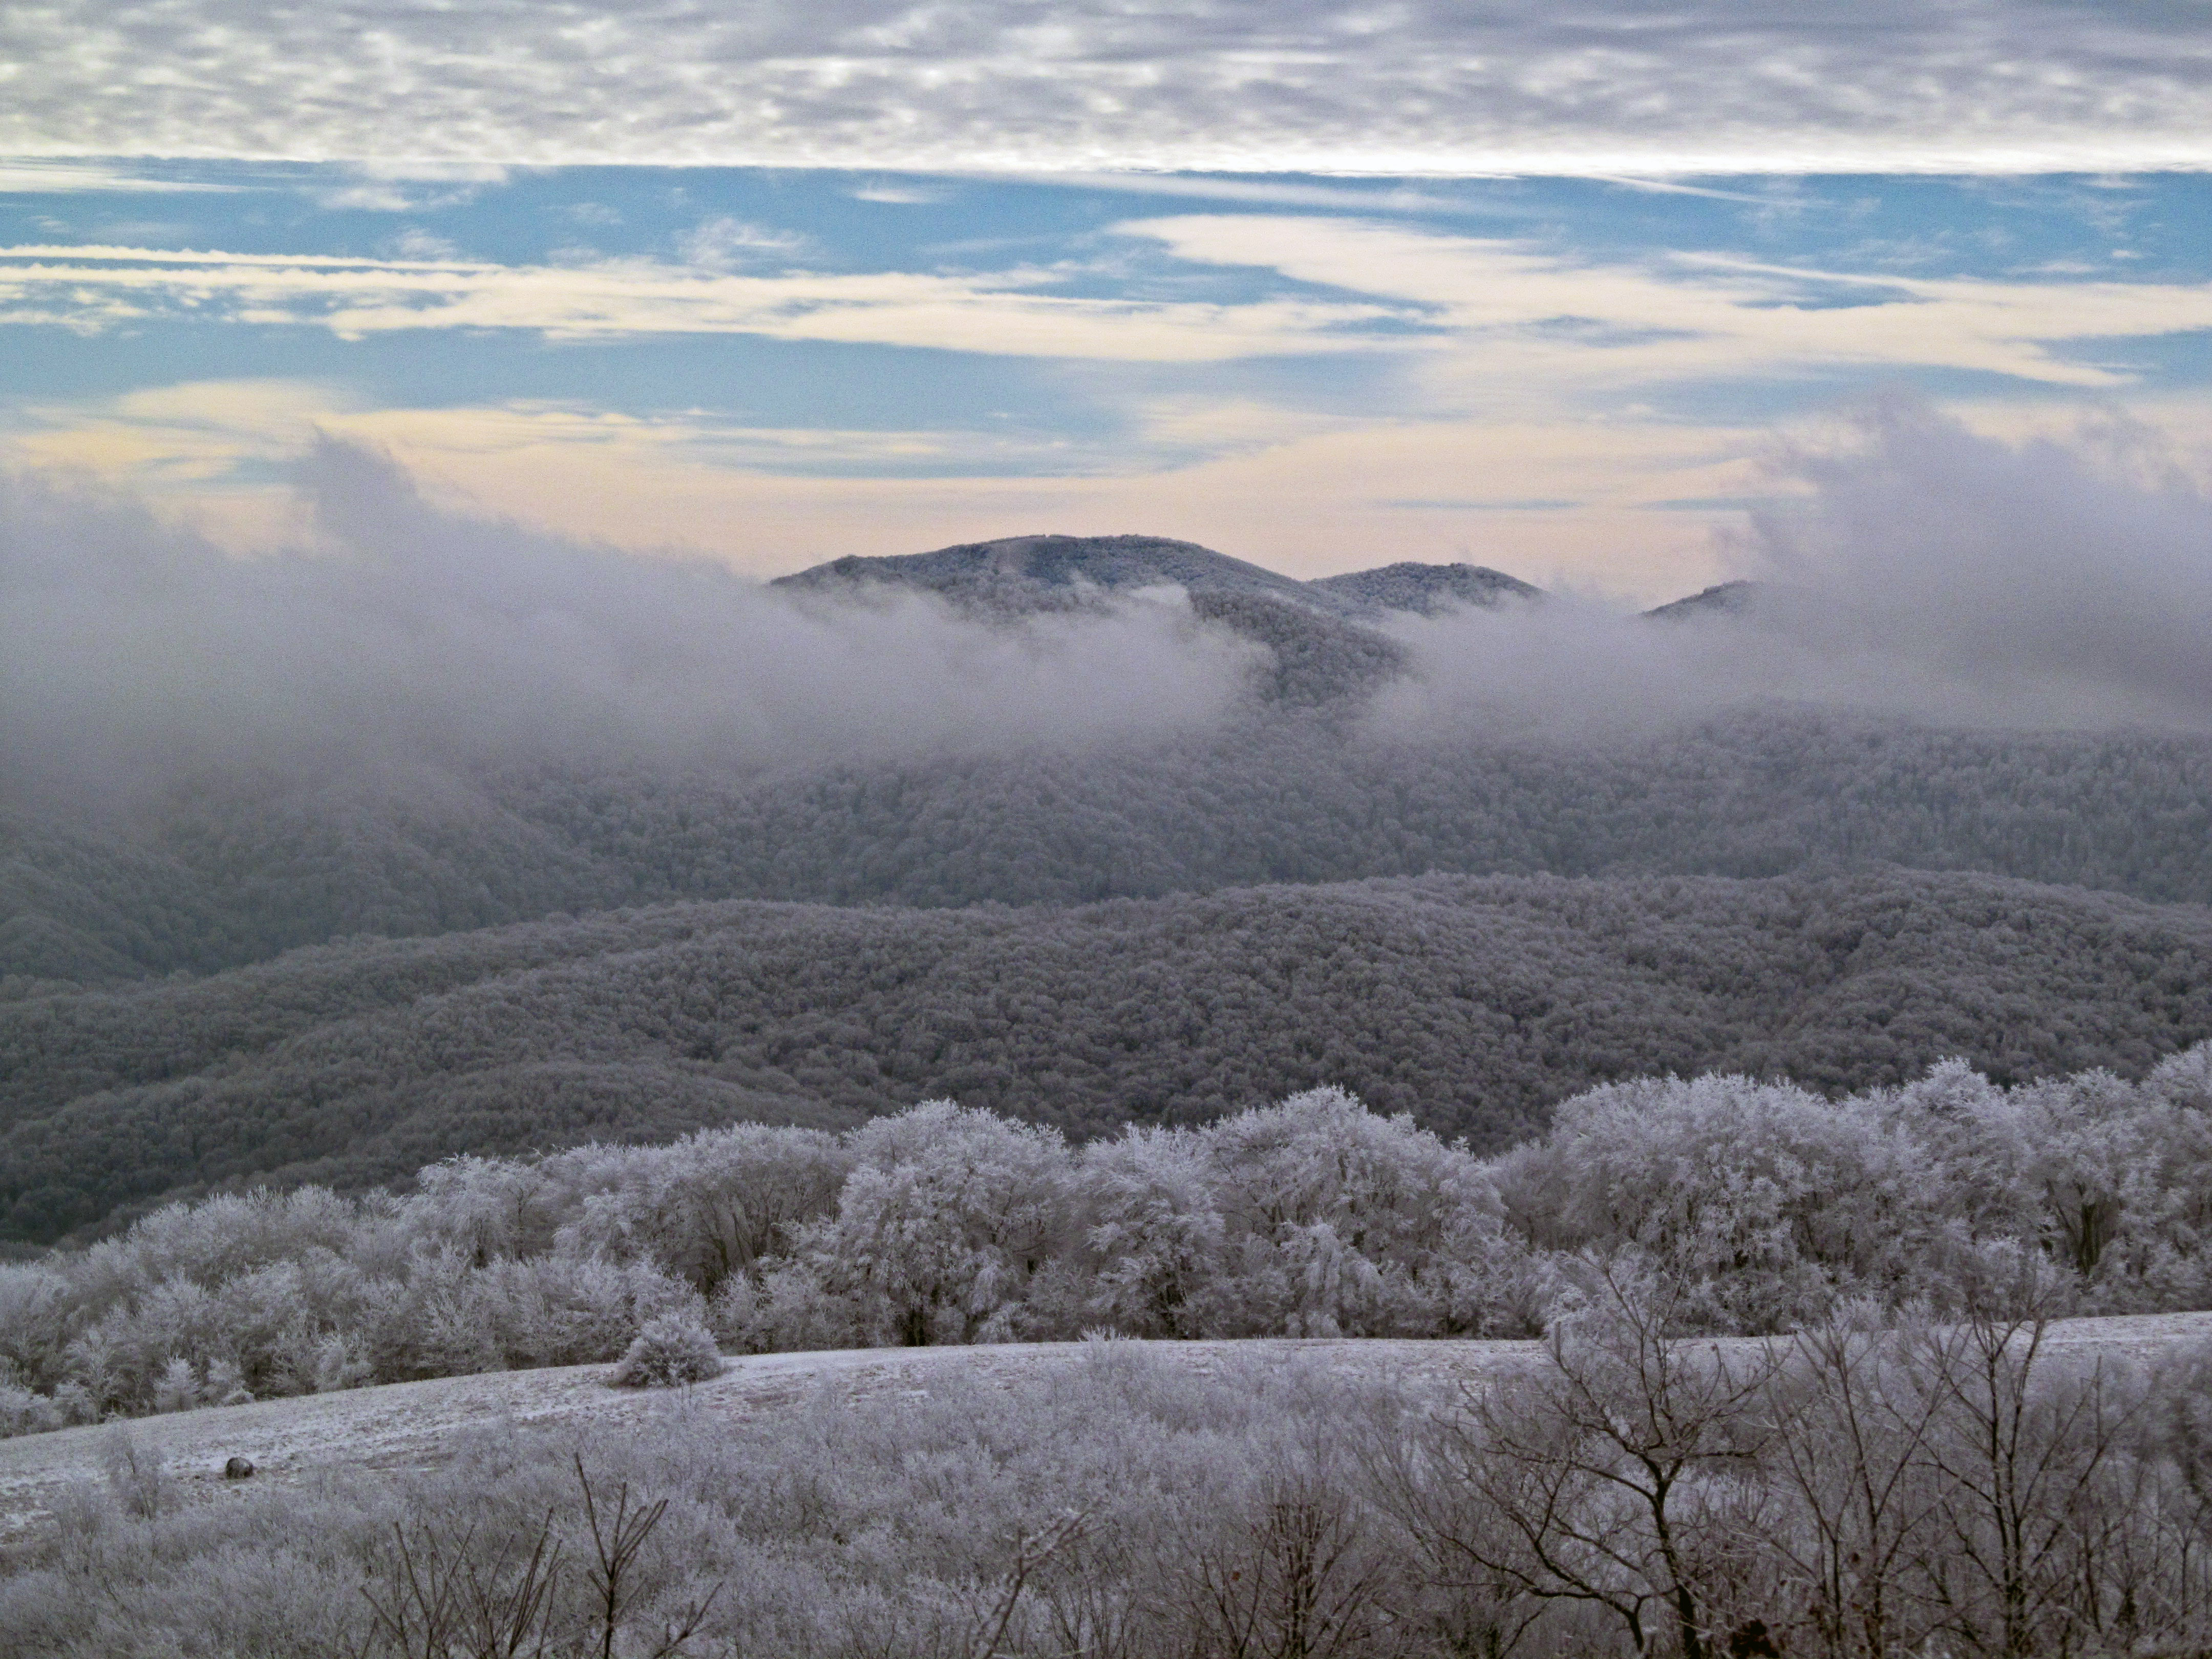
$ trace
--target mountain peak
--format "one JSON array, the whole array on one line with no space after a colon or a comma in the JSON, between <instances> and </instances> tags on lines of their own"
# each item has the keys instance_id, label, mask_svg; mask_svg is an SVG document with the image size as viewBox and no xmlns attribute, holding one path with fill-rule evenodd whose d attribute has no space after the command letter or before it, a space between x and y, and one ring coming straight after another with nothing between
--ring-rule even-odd
<instances>
[{"instance_id":1,"label":"mountain peak","mask_svg":"<svg viewBox=\"0 0 2212 1659\"><path fill-rule=\"evenodd\" d=\"M1261 596L1313 608L1337 609L1300 581L1187 541L1138 534L1101 536L1036 534L957 544L915 555L844 557L778 579L770 586L817 591L876 584L922 587L956 600L1000 609L1054 608L1074 601L1085 588L1111 591L1174 584L1192 593L1229 592Z\"/></svg>"},{"instance_id":2,"label":"mountain peak","mask_svg":"<svg viewBox=\"0 0 2212 1659\"><path fill-rule=\"evenodd\" d=\"M1762 584L1747 580L1735 580L1711 586L1694 594L1661 605L1641 614L1644 618L1670 621L1692 621L1707 617L1740 615L1749 610L1762 592Z\"/></svg>"},{"instance_id":3,"label":"mountain peak","mask_svg":"<svg viewBox=\"0 0 2212 1659\"><path fill-rule=\"evenodd\" d=\"M1361 615L1370 616L1391 610L1429 616L1455 604L1492 609L1508 602L1541 599L1542 589L1494 569L1462 562L1443 564L1401 562L1382 567L1320 579L1307 585L1339 599Z\"/></svg>"},{"instance_id":4,"label":"mountain peak","mask_svg":"<svg viewBox=\"0 0 2212 1659\"><path fill-rule=\"evenodd\" d=\"M1266 599L1340 617L1371 620L1393 611L1429 615L1454 604L1492 608L1508 601L1542 598L1541 590L1495 569L1466 563L1426 564L1407 561L1305 582L1184 540L1138 534L1091 536L1041 533L957 544L913 555L842 557L773 580L772 586L800 591L854 591L873 586L922 588L963 605L997 611L1063 609L1082 605L1091 593L1172 584L1194 596L1224 595Z\"/></svg>"}]
</instances>

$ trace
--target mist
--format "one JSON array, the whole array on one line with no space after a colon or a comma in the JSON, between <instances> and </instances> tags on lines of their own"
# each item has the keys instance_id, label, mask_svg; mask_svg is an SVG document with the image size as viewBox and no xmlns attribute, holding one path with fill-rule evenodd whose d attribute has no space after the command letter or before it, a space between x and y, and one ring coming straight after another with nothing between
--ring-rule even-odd
<instances>
[{"instance_id":1,"label":"mist","mask_svg":"<svg viewBox=\"0 0 2212 1659\"><path fill-rule=\"evenodd\" d=\"M302 781L542 760L733 767L844 762L1171 735L1217 723L1241 695L1255 648L1197 623L1178 593L1143 595L1108 612L986 625L918 594L842 606L793 599L709 562L631 556L433 507L387 458L325 440L300 465L302 546L278 555L241 559L162 524L131 501L21 475L0 480L0 784L12 802L133 800L170 784L247 775Z\"/></svg>"},{"instance_id":2,"label":"mist","mask_svg":"<svg viewBox=\"0 0 2212 1659\"><path fill-rule=\"evenodd\" d=\"M1891 398L1863 408L1822 445L1796 445L1771 458L1772 482L1797 504L1756 514L1726 550L1739 572L1759 584L1745 610L1646 619L1593 597L1563 592L1540 605L1395 619L1389 630L1409 649L1414 667L1377 698L1372 727L1388 734L1613 735L1656 731L1745 705L1790 704L1947 725L2029 729L2212 728L2212 499L2148 434L2115 422L2015 447L1984 437L1912 400Z\"/></svg>"},{"instance_id":3,"label":"mist","mask_svg":"<svg viewBox=\"0 0 2212 1659\"><path fill-rule=\"evenodd\" d=\"M922 593L792 597L700 560L638 556L434 506L388 458L325 440L299 465L300 545L267 557L230 556L126 499L22 473L0 481L0 786L7 805L153 803L180 784L255 782L424 793L430 781L490 763L730 769L831 765L1170 740L1253 718L1261 645L1199 620L1177 592L1146 592L1092 610L983 621ZM1653 621L1588 596L1387 622L1409 666L1373 694L1353 731L1391 738L1609 740L1656 732L1729 709L1778 704L2011 729L2212 728L2212 501L2141 435L2115 424L2069 441L2006 446L1908 401L1865 408L1828 442L1776 455L1777 489L1798 505L1756 516L1728 551L1761 586L1747 611Z\"/></svg>"}]
</instances>

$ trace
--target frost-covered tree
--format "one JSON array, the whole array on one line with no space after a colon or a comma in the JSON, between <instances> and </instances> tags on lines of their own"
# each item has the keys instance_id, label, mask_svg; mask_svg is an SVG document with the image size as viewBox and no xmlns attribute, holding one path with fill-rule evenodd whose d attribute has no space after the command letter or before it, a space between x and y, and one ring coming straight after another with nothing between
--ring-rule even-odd
<instances>
[{"instance_id":1,"label":"frost-covered tree","mask_svg":"<svg viewBox=\"0 0 2212 1659\"><path fill-rule=\"evenodd\" d=\"M1202 1132L1218 1206L1226 1224L1223 1269L1206 1287L1207 1328L1222 1334L1424 1334L1480 1328L1490 1297L1482 1273L1498 1250L1500 1208L1492 1180L1478 1158L1416 1127L1410 1116L1378 1117L1342 1090L1328 1088L1226 1119Z\"/></svg>"},{"instance_id":2,"label":"frost-covered tree","mask_svg":"<svg viewBox=\"0 0 2212 1659\"><path fill-rule=\"evenodd\" d=\"M1093 1321L1128 1336L1184 1337L1207 1334L1228 1232L1218 1201L1208 1139L1199 1132L1142 1126L1083 1147L1073 1186L1091 1277L1088 1312Z\"/></svg>"},{"instance_id":3,"label":"frost-covered tree","mask_svg":"<svg viewBox=\"0 0 2212 1659\"><path fill-rule=\"evenodd\" d=\"M558 1235L562 1249L651 1261L681 1275L707 1297L733 1275L750 1274L763 1258L788 1252L795 1228L834 1210L854 1155L833 1136L821 1131L742 1125L701 1132L663 1148L582 1148L548 1161L547 1176L580 1195Z\"/></svg>"},{"instance_id":4,"label":"frost-covered tree","mask_svg":"<svg viewBox=\"0 0 2212 1659\"><path fill-rule=\"evenodd\" d=\"M797 1230L795 1262L824 1296L842 1301L862 1340L910 1346L1004 1340L1021 1334L1024 1292L1066 1240L1069 1156L1060 1134L938 1100L865 1127L850 1139L855 1164L843 1184L836 1213Z\"/></svg>"}]
</instances>

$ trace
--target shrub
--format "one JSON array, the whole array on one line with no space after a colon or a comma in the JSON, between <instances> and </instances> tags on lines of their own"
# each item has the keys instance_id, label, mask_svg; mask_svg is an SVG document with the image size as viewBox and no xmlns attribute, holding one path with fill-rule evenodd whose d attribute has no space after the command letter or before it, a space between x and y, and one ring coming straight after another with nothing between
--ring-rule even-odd
<instances>
[{"instance_id":1,"label":"shrub","mask_svg":"<svg viewBox=\"0 0 2212 1659\"><path fill-rule=\"evenodd\" d=\"M645 1388L678 1386L711 1379L721 1374L726 1364L713 1334L692 1315L670 1313L649 1319L617 1364L609 1380L613 1386Z\"/></svg>"},{"instance_id":2,"label":"shrub","mask_svg":"<svg viewBox=\"0 0 2212 1659\"><path fill-rule=\"evenodd\" d=\"M64 1426L66 1420L63 1412L52 1400L11 1382L0 1381L0 1438L46 1431Z\"/></svg>"},{"instance_id":3,"label":"shrub","mask_svg":"<svg viewBox=\"0 0 2212 1659\"><path fill-rule=\"evenodd\" d=\"M169 1359L153 1388L154 1410L158 1413L173 1413L191 1410L203 1403L201 1384L193 1367L188 1359L179 1357Z\"/></svg>"},{"instance_id":4,"label":"shrub","mask_svg":"<svg viewBox=\"0 0 2212 1659\"><path fill-rule=\"evenodd\" d=\"M154 1520L167 1507L169 1494L165 1458L157 1448L141 1446L127 1428L118 1423L105 1434L100 1449L103 1468L110 1491L127 1513L143 1520Z\"/></svg>"}]
</instances>

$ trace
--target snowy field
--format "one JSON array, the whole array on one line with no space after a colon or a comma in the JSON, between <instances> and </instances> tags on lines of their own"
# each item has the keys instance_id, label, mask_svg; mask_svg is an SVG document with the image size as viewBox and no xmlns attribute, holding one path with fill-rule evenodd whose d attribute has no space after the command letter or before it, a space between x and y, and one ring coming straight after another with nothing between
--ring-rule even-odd
<instances>
[{"instance_id":1,"label":"snowy field","mask_svg":"<svg viewBox=\"0 0 2212 1659\"><path fill-rule=\"evenodd\" d=\"M457 1376L132 1419L126 1429L140 1452L158 1454L184 1502L219 1502L340 1471L431 1469L474 1435L513 1428L642 1423L665 1413L741 1419L823 1395L847 1401L928 1390L933 1379L957 1374L1012 1390L1081 1355L1083 1344L1036 1343L984 1346L793 1352L736 1358L721 1377L681 1391L634 1391L607 1387L605 1364ZM1422 1386L1447 1385L1538 1361L1540 1346L1530 1340L1267 1340L1137 1344L1199 1375L1259 1358ZM105 1424L0 1442L0 1545L30 1537L71 1487L104 1480L105 1448L117 1426ZM2145 1367L2212 1343L2212 1311L2076 1319L2054 1323L2046 1337L2048 1356L2069 1368L2101 1362ZM231 1456L247 1457L258 1470L251 1481L225 1481L221 1470ZM1751 1351L1758 1339L1696 1339L1722 1351Z\"/></svg>"}]
</instances>

